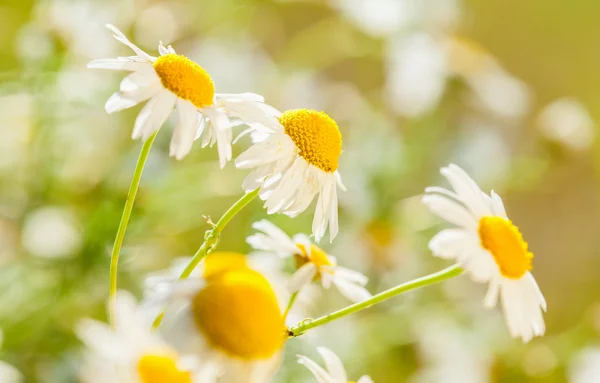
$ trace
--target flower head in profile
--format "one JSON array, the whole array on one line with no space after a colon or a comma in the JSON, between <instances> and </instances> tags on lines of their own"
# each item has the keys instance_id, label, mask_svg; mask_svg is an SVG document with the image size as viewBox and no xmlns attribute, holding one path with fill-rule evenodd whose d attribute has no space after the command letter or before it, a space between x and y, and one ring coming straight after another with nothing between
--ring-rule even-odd
<instances>
[{"instance_id":1,"label":"flower head in profile","mask_svg":"<svg viewBox=\"0 0 600 383\"><path fill-rule=\"evenodd\" d=\"M306 210L316 196L318 196L316 208L312 226L312 230L317 242L324 236L328 226L330 241L338 234L338 208L337 185L344 190L338 170L339 160L342 149L342 138L336 122L325 113L312 110L299 109L287 111L278 116L279 121L269 125L273 132L262 139L237 157L235 163L238 168L250 168L254 169L243 182L243 187L247 192L260 187L260 196L264 201L268 214L281 213L293 217Z\"/></svg>"},{"instance_id":2,"label":"flower head in profile","mask_svg":"<svg viewBox=\"0 0 600 383\"><path fill-rule=\"evenodd\" d=\"M175 383L212 382L214 378L209 369L203 369L195 359L190 357L183 357L156 334L151 332L151 326L138 308L133 297L124 292L119 292L117 298L116 327L113 332L108 325L90 319L86 319L79 323L76 329L77 336L84 342L88 349L88 354L81 375L82 381L90 383L110 382L121 383L149 383L170 382Z\"/></svg>"},{"instance_id":3,"label":"flower head in profile","mask_svg":"<svg viewBox=\"0 0 600 383\"><path fill-rule=\"evenodd\" d=\"M298 269L291 278L289 287L292 292L299 292L303 286L310 284L314 280L320 280L323 288L328 289L332 284L336 286L340 293L353 302L362 301L372 296L364 287L368 281L367 277L360 273L337 265L336 258L326 253L316 245L312 244L307 236L302 234L297 234L292 238L272 223L266 220L261 220L252 225L259 232L247 238L247 242L255 249L272 252L284 257L291 256L295 258Z\"/></svg>"},{"instance_id":4,"label":"flower head in profile","mask_svg":"<svg viewBox=\"0 0 600 383\"><path fill-rule=\"evenodd\" d=\"M175 301L177 305L168 309L159 331L181 352L197 355L212 366L216 366L219 383L261 383L269 380L278 369L284 344L286 337L283 318L275 293L266 278L258 272L246 267L225 267L220 270L215 269L203 278L201 284L192 285L184 281L176 281L162 286L158 291L163 292L157 301L151 295L147 296L148 301L163 307ZM172 294L163 294L168 290Z\"/></svg>"},{"instance_id":5,"label":"flower head in profile","mask_svg":"<svg viewBox=\"0 0 600 383\"><path fill-rule=\"evenodd\" d=\"M329 349L324 347L320 347L316 349L321 355L324 361L325 361L326 369L323 368L306 356L298 355L298 363L299 363L307 367L315 377L318 383L354 383L354 381L348 381L347 374L345 369L341 361L335 353ZM370 377L365 375L358 379L355 383L373 383L373 381Z\"/></svg>"},{"instance_id":6,"label":"flower head in profile","mask_svg":"<svg viewBox=\"0 0 600 383\"><path fill-rule=\"evenodd\" d=\"M485 307L494 307L500 297L504 311L505 319L511 336L520 338L526 343L536 336L544 335L545 327L542 312L546 310L546 302L531 272L533 255L518 228L508 219L501 197L492 191L490 196L484 193L462 168L452 164L441 169L441 173L450 183L454 191L438 187L428 187L422 200L434 213L459 227L440 231L429 243L429 247L436 256L447 259L454 259L476 282L489 283L489 288L484 301Z\"/></svg>"},{"instance_id":7,"label":"flower head in profile","mask_svg":"<svg viewBox=\"0 0 600 383\"><path fill-rule=\"evenodd\" d=\"M177 54L171 46L165 47L159 43L159 57L150 56L127 39L122 32L112 25L106 25L114 34L115 39L131 48L136 56L94 60L87 67L115 70L123 70L131 72L120 84L120 90L112 95L106 103L105 108L109 114L131 107L148 100L135 121L132 138L146 140L161 127L174 109L178 112L178 122L172 137L170 147L170 155L181 159L190 152L194 139L202 137L202 147L217 144L221 168L231 159L232 123L228 117L238 118L243 123L273 124L274 119L263 112L264 100L261 96L249 93L239 94L216 94L214 83L210 76L201 66L182 55Z\"/></svg>"}]
</instances>

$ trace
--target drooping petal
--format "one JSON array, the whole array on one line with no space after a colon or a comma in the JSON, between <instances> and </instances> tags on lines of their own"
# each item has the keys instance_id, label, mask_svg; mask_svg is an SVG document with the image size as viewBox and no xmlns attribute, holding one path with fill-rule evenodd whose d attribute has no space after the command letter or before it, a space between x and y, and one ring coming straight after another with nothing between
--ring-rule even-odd
<instances>
[{"instance_id":1,"label":"drooping petal","mask_svg":"<svg viewBox=\"0 0 600 383\"><path fill-rule=\"evenodd\" d=\"M291 293L299 291L304 286L310 283L317 273L317 269L315 265L309 262L300 267L292 276L289 282L289 289Z\"/></svg>"},{"instance_id":2,"label":"drooping petal","mask_svg":"<svg viewBox=\"0 0 600 383\"><path fill-rule=\"evenodd\" d=\"M179 161L189 153L193 144L197 129L197 120L198 116L195 106L189 101L181 99L177 99L176 109L178 114L178 123L173 133L170 145L170 156L174 156Z\"/></svg>"},{"instance_id":3,"label":"drooping petal","mask_svg":"<svg viewBox=\"0 0 600 383\"><path fill-rule=\"evenodd\" d=\"M335 381L344 382L348 382L346 371L342 362L337 355L327 348L323 347L318 347L317 350L321 355L325 362L326 368L330 375Z\"/></svg>"},{"instance_id":4,"label":"drooping petal","mask_svg":"<svg viewBox=\"0 0 600 383\"><path fill-rule=\"evenodd\" d=\"M148 102L141 111L136 119L132 136L133 139L143 138L144 141L150 137L155 131L161 127L166 120L173 109L176 101L176 96L172 93L166 90L159 93L148 101Z\"/></svg>"}]
</instances>

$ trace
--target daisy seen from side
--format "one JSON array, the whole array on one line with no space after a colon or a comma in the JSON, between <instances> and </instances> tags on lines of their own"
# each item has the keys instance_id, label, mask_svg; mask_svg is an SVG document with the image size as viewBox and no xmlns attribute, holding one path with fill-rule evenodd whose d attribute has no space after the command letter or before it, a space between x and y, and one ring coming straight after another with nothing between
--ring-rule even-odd
<instances>
[{"instance_id":1,"label":"daisy seen from side","mask_svg":"<svg viewBox=\"0 0 600 383\"><path fill-rule=\"evenodd\" d=\"M490 195L485 194L471 177L461 168L453 164L441 169L441 173L451 184L453 191L438 187L427 187L422 201L434 213L458 227L443 230L431 239L428 246L434 255L446 259L454 259L476 282L488 283L488 290L484 300L484 305L489 308L496 306L499 298L501 302L507 327L512 337L519 337L526 343L534 337L544 335L545 327L542 311L546 311L546 302L531 272L533 255L519 230L507 216L503 202L499 195L492 191Z\"/></svg>"},{"instance_id":2,"label":"daisy seen from side","mask_svg":"<svg viewBox=\"0 0 600 383\"><path fill-rule=\"evenodd\" d=\"M266 220L262 220L253 224L253 228L259 232L247 238L247 242L256 250L271 252L283 257L293 256L296 262L297 270L291 278L289 284L289 288L292 293L300 291L304 286L308 285L314 280L320 280L322 287L327 290L333 283L343 296L355 303L367 299L372 295L364 288L368 281L366 276L358 272L337 265L336 258L328 254L311 242L305 234L297 234L292 238L271 222Z\"/></svg>"},{"instance_id":3,"label":"daisy seen from side","mask_svg":"<svg viewBox=\"0 0 600 383\"><path fill-rule=\"evenodd\" d=\"M337 355L329 349L324 347L318 347L317 350L325 362L325 369L309 358L303 355L298 355L298 363L304 365L315 377L318 383L373 383L373 380L369 376L365 375L361 377L356 381L348 381L347 374L343 364Z\"/></svg>"},{"instance_id":4,"label":"daisy seen from side","mask_svg":"<svg viewBox=\"0 0 600 383\"><path fill-rule=\"evenodd\" d=\"M158 58L151 56L129 41L122 32L112 25L106 25L113 33L116 40L131 48L135 52L134 56L112 58L95 60L87 64L89 68L130 71L129 75L122 80L119 91L113 94L105 104L106 112L113 113L149 100L137 116L131 138L146 141L161 127L175 108L178 116L178 121L170 142L170 155L180 160L188 154L195 139L202 137L202 147L217 144L221 168L232 158L231 142L232 138L232 126L238 123L259 123L257 127L274 124L275 119L262 111L271 109L264 102L263 97L253 93L233 94L216 94L212 78L202 67L185 56L177 54L171 46L165 47L160 42ZM230 117L235 118L235 122L231 121Z\"/></svg>"},{"instance_id":5,"label":"daisy seen from side","mask_svg":"<svg viewBox=\"0 0 600 383\"><path fill-rule=\"evenodd\" d=\"M201 284L192 284L186 283L194 278L182 281L163 282L157 300L150 291L147 297L147 301L162 308L169 306L159 331L179 352L197 355L216 369L218 383L262 383L268 381L278 371L281 361L282 352L287 336L281 311L276 295L267 279L260 273L247 267L225 267L201 279Z\"/></svg>"},{"instance_id":6,"label":"daisy seen from side","mask_svg":"<svg viewBox=\"0 0 600 383\"><path fill-rule=\"evenodd\" d=\"M264 200L268 214L281 213L293 217L306 210L316 196L317 202L312 227L312 233L318 243L329 226L329 237L331 242L338 233L338 206L337 187L345 190L338 170L339 160L342 150L342 137L336 122L324 112L304 109L296 109L273 115L279 119L268 126L272 132L264 136L236 158L235 163L237 168L254 169L243 181L243 188L248 191L260 188L259 197Z\"/></svg>"}]
</instances>

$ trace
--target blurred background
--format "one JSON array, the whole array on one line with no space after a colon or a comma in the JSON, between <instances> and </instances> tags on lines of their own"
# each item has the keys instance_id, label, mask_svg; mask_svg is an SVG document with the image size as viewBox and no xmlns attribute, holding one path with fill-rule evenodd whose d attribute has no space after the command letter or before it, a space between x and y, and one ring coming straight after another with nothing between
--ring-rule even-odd
<instances>
[{"instance_id":1,"label":"blurred background","mask_svg":"<svg viewBox=\"0 0 600 383\"><path fill-rule=\"evenodd\" d=\"M451 161L465 167L487 192L492 188L504 197L508 213L522 231L535 256L533 272L548 302L547 335L526 345L509 337L500 310L488 311L481 304L486 289L464 277L403 296L315 330L287 343L286 361L275 382L313 382L312 374L294 362L296 352L318 358L314 346L328 346L343 359L353 379L368 373L377 383L480 382L600 382L600 229L599 212L600 150L596 139L600 114L600 2L589 0L474 1L446 0L210 1L92 0L5 0L0 3L0 179L0 359L20 369L25 382L76 382L81 346L71 329L82 316L105 320L109 256L140 145L129 138L138 107L109 117L102 109L124 74L85 69L91 59L132 54L103 27L112 22L144 50L155 54L159 39L196 61L211 74L220 93L257 92L278 109L309 108L324 110L338 122L345 140L340 169L349 191L340 195L340 235L324 248L338 257L339 263L368 274L372 293L449 265L431 256L426 243L444 224L419 203L420 193L431 184L446 185L437 171ZM122 254L120 285L140 296L143 276L167 266L176 257L194 254L208 228L202 215L218 218L242 193L240 185L246 172L231 165L219 171L216 150L195 148L182 162L167 157L172 120L160 132L145 171ZM251 223L267 215L256 200L225 230L219 249L249 252L245 237L252 233ZM314 318L347 304L334 290L323 293L304 309ZM281 216L270 218L291 234L310 231L312 208L294 220ZM233 148L238 155L249 143L243 140Z\"/></svg>"}]
</instances>

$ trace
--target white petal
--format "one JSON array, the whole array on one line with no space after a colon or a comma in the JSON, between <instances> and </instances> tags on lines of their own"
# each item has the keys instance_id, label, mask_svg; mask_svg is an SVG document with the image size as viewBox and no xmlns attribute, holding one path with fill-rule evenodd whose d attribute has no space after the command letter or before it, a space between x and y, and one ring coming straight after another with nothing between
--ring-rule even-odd
<instances>
[{"instance_id":1,"label":"white petal","mask_svg":"<svg viewBox=\"0 0 600 383\"><path fill-rule=\"evenodd\" d=\"M315 377L318 383L339 383L334 380L323 368L318 365L313 361L307 357L302 355L297 355L298 359L298 363L303 365L307 367Z\"/></svg>"},{"instance_id":2,"label":"white petal","mask_svg":"<svg viewBox=\"0 0 600 383\"><path fill-rule=\"evenodd\" d=\"M289 290L293 293L301 290L302 287L310 283L315 276L317 272L316 266L311 263L306 263L295 272L292 276L289 282Z\"/></svg>"},{"instance_id":3,"label":"white petal","mask_svg":"<svg viewBox=\"0 0 600 383\"><path fill-rule=\"evenodd\" d=\"M261 220L252 224L252 228L263 232L267 235L272 238L277 242L288 248L289 250L294 251L298 251L298 250L291 238L282 230L271 222L267 220Z\"/></svg>"},{"instance_id":4,"label":"white petal","mask_svg":"<svg viewBox=\"0 0 600 383\"><path fill-rule=\"evenodd\" d=\"M461 168L455 164L451 164L447 167L441 169L441 174L445 176L451 184L463 203L473 212L476 217L480 217L486 215L490 215L490 210L482 197L483 192L481 190L474 180Z\"/></svg>"},{"instance_id":5,"label":"white petal","mask_svg":"<svg viewBox=\"0 0 600 383\"><path fill-rule=\"evenodd\" d=\"M87 68L98 69L118 70L133 71L138 71L142 70L146 68L153 68L147 61L140 61L137 57L126 57L110 58L93 60L87 64Z\"/></svg>"},{"instance_id":6,"label":"white petal","mask_svg":"<svg viewBox=\"0 0 600 383\"><path fill-rule=\"evenodd\" d=\"M349 300L353 302L360 302L365 300L371 297L371 294L363 287L357 284L351 282L334 276L333 281L340 293Z\"/></svg>"},{"instance_id":7,"label":"white petal","mask_svg":"<svg viewBox=\"0 0 600 383\"><path fill-rule=\"evenodd\" d=\"M329 349L324 347L318 347L317 350L321 355L325 362L326 368L332 378L337 381L344 382L344 383L348 381L347 375L344 367L341 361L337 355Z\"/></svg>"},{"instance_id":8,"label":"white petal","mask_svg":"<svg viewBox=\"0 0 600 383\"><path fill-rule=\"evenodd\" d=\"M155 131L161 127L173 109L176 101L176 96L172 93L166 90L159 93L148 101L136 119L132 136L133 139L142 138L144 141L152 135Z\"/></svg>"},{"instance_id":9,"label":"white petal","mask_svg":"<svg viewBox=\"0 0 600 383\"><path fill-rule=\"evenodd\" d=\"M232 157L232 149L231 145L232 137L232 132L229 119L228 119L226 114L222 111L213 107L206 107L199 111L207 117L214 128L212 133L217 140L217 143L220 165L222 169Z\"/></svg>"},{"instance_id":10,"label":"white petal","mask_svg":"<svg viewBox=\"0 0 600 383\"><path fill-rule=\"evenodd\" d=\"M277 187L269 197L264 205L267 207L267 213L271 214L282 211L289 203L294 201L292 199L305 180L305 172L309 165L302 157L298 157L292 166L283 176Z\"/></svg>"},{"instance_id":11,"label":"white petal","mask_svg":"<svg viewBox=\"0 0 600 383\"><path fill-rule=\"evenodd\" d=\"M343 267L337 266L335 269L335 275L346 280L356 283L362 286L366 285L368 282L368 277L359 272L349 269Z\"/></svg>"},{"instance_id":12,"label":"white petal","mask_svg":"<svg viewBox=\"0 0 600 383\"><path fill-rule=\"evenodd\" d=\"M446 259L455 259L468 248L471 243L469 240L469 235L465 230L453 228L454 229L445 229L441 231L432 238L429 243L429 248L435 256Z\"/></svg>"},{"instance_id":13,"label":"white petal","mask_svg":"<svg viewBox=\"0 0 600 383\"><path fill-rule=\"evenodd\" d=\"M545 305L544 299L538 293L539 289L534 279L527 275L519 280L511 280L503 278L501 282L501 298L505 319L511 336L515 337L519 337L525 342L529 342L533 337L542 335L545 331L545 326L542 314L542 310Z\"/></svg>"},{"instance_id":14,"label":"white petal","mask_svg":"<svg viewBox=\"0 0 600 383\"><path fill-rule=\"evenodd\" d=\"M475 282L487 282L498 274L498 267L491 254L486 250L476 248L470 251L466 250L463 257L459 257L459 262L461 266L471 277Z\"/></svg>"},{"instance_id":15,"label":"white petal","mask_svg":"<svg viewBox=\"0 0 600 383\"><path fill-rule=\"evenodd\" d=\"M500 289L500 286L498 281L496 278L492 278L489 283L488 290L484 299L484 307L488 308L492 308L496 306Z\"/></svg>"},{"instance_id":16,"label":"white petal","mask_svg":"<svg viewBox=\"0 0 600 383\"><path fill-rule=\"evenodd\" d=\"M426 195L422 197L422 201L431 211L449 222L461 227L470 228L476 227L477 223L476 219L462 206L456 202L446 197L438 195Z\"/></svg>"},{"instance_id":17,"label":"white petal","mask_svg":"<svg viewBox=\"0 0 600 383\"><path fill-rule=\"evenodd\" d=\"M268 140L252 145L245 151L236 158L235 163L237 168L251 168L275 161L282 158L287 157L295 152L295 148L293 143L289 137L283 134L272 135Z\"/></svg>"},{"instance_id":18,"label":"white petal","mask_svg":"<svg viewBox=\"0 0 600 383\"><path fill-rule=\"evenodd\" d=\"M126 45L132 49L139 57L144 59L150 62L154 62L154 58L150 56L134 44L129 41L122 32L113 25L107 23L106 27L111 30L114 34L115 39Z\"/></svg>"},{"instance_id":19,"label":"white petal","mask_svg":"<svg viewBox=\"0 0 600 383\"><path fill-rule=\"evenodd\" d=\"M372 379L368 376L365 375L358 379L357 383L374 383Z\"/></svg>"},{"instance_id":20,"label":"white petal","mask_svg":"<svg viewBox=\"0 0 600 383\"><path fill-rule=\"evenodd\" d=\"M178 160L180 160L190 152L197 130L197 112L195 106L189 101L181 99L177 99L176 109L178 114L178 123L173 133L170 145L170 156L174 156Z\"/></svg>"},{"instance_id":21,"label":"white petal","mask_svg":"<svg viewBox=\"0 0 600 383\"><path fill-rule=\"evenodd\" d=\"M150 86L148 87L138 88L128 92L116 92L106 101L105 108L106 112L110 114L136 105L156 95L160 92L160 87Z\"/></svg>"},{"instance_id":22,"label":"white petal","mask_svg":"<svg viewBox=\"0 0 600 383\"><path fill-rule=\"evenodd\" d=\"M493 205L494 213L499 216L501 216L505 218L507 218L507 214L502 200L501 197L492 190L491 192L491 196Z\"/></svg>"}]
</instances>

